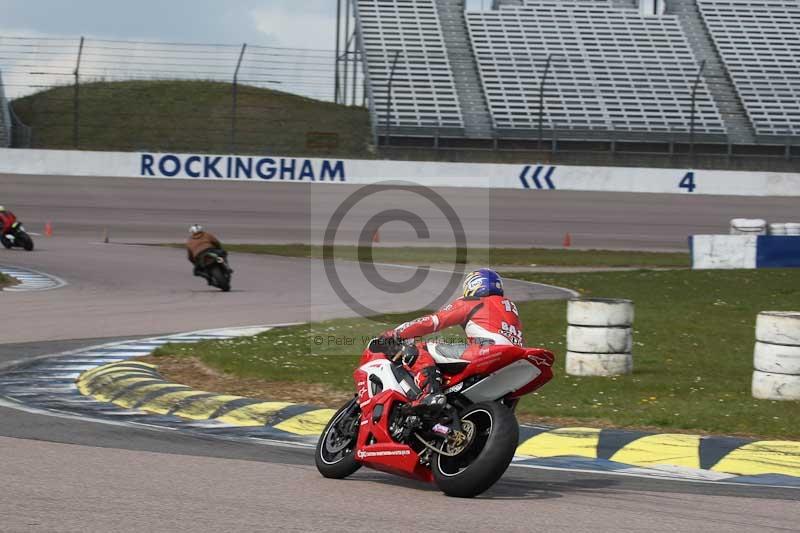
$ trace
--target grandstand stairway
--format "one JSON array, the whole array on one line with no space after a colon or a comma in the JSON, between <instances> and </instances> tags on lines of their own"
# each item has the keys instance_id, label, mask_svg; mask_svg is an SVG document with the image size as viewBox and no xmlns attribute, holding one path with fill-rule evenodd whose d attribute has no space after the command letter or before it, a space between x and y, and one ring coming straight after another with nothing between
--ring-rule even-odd
<instances>
[{"instance_id":1,"label":"grandstand stairway","mask_svg":"<svg viewBox=\"0 0 800 533\"><path fill-rule=\"evenodd\" d=\"M465 17L465 0L436 0L445 46L452 71L464 123L465 136L471 138L491 138L493 134L492 122L488 106L484 96L478 66L472 50Z\"/></svg>"},{"instance_id":2,"label":"grandstand stairway","mask_svg":"<svg viewBox=\"0 0 800 533\"><path fill-rule=\"evenodd\" d=\"M667 4L667 12L678 17L686 35L687 39L698 61L706 60L704 74L709 90L719 110L731 143L736 144L752 144L756 141L754 129L748 118L744 107L707 28L703 22L696 0L669 0Z\"/></svg>"}]
</instances>

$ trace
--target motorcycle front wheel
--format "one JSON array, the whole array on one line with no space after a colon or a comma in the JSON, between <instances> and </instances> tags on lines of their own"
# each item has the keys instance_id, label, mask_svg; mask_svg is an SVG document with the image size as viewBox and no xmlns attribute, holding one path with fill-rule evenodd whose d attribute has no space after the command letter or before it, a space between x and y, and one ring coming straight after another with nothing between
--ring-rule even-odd
<instances>
[{"instance_id":1,"label":"motorcycle front wheel","mask_svg":"<svg viewBox=\"0 0 800 533\"><path fill-rule=\"evenodd\" d=\"M0 236L0 241L1 245L7 249L11 249L13 247L13 243L8 239L4 236L2 236L1 238Z\"/></svg>"},{"instance_id":2,"label":"motorcycle front wheel","mask_svg":"<svg viewBox=\"0 0 800 533\"><path fill-rule=\"evenodd\" d=\"M355 398L337 411L328 423L318 441L315 454L315 462L319 471L324 477L332 479L343 479L355 473L362 465L355 460L355 448L359 429L360 409Z\"/></svg>"},{"instance_id":3,"label":"motorcycle front wheel","mask_svg":"<svg viewBox=\"0 0 800 533\"><path fill-rule=\"evenodd\" d=\"M17 237L19 244L27 251L33 251L34 245L32 238L28 234L24 233L19 233Z\"/></svg>"},{"instance_id":4,"label":"motorcycle front wheel","mask_svg":"<svg viewBox=\"0 0 800 533\"><path fill-rule=\"evenodd\" d=\"M519 425L513 413L503 405L493 402L474 404L461 413L462 424L466 426L472 424L474 433L467 446L452 458L438 453L432 461L432 470L437 486L448 496L468 498L476 496L487 490L499 480L509 466L517 448L519 435Z\"/></svg>"}]
</instances>

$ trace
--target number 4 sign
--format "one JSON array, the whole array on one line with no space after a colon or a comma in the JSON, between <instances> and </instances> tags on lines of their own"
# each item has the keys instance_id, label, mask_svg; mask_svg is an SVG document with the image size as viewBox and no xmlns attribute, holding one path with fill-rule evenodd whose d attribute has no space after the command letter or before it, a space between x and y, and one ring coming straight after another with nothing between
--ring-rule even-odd
<instances>
[{"instance_id":1,"label":"number 4 sign","mask_svg":"<svg viewBox=\"0 0 800 533\"><path fill-rule=\"evenodd\" d=\"M688 172L679 183L679 188L686 189L689 193L693 193L697 187L695 181L695 172Z\"/></svg>"}]
</instances>

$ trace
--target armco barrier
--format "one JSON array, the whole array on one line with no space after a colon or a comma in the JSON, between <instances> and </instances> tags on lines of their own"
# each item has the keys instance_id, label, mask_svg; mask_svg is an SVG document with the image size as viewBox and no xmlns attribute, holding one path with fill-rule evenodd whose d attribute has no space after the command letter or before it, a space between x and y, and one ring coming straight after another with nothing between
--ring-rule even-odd
<instances>
[{"instance_id":1,"label":"armco barrier","mask_svg":"<svg viewBox=\"0 0 800 533\"><path fill-rule=\"evenodd\" d=\"M694 235L689 238L689 245L692 256L692 264L694 269L743 269L766 268L800 268L800 236L767 236L745 235Z\"/></svg>"},{"instance_id":2,"label":"armco barrier","mask_svg":"<svg viewBox=\"0 0 800 533\"><path fill-rule=\"evenodd\" d=\"M800 196L800 174L701 170L563 166L418 162L372 160L311 159L272 156L238 156L232 155L132 153L0 149L0 174L119 177L126 178L230 180L260 183L327 183L372 184L390 180L411 181L423 186L521 189L535 194L553 190L754 196Z\"/></svg>"}]
</instances>

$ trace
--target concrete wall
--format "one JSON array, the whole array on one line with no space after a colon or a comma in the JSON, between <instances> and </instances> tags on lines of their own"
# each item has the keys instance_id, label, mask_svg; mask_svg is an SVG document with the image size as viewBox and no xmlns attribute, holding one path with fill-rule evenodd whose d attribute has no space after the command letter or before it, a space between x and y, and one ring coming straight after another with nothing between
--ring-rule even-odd
<instances>
[{"instance_id":1,"label":"concrete wall","mask_svg":"<svg viewBox=\"0 0 800 533\"><path fill-rule=\"evenodd\" d=\"M368 184L391 180L401 180L432 187L465 187L519 189L530 194L550 190L656 193L694 195L781 196L800 196L800 174L788 173L606 167L418 162L374 160L337 160L288 158L277 156L238 156L195 154L167 154L0 149L0 173L11 174L120 177L172 179L234 179L258 182L316 182Z\"/></svg>"},{"instance_id":2,"label":"concrete wall","mask_svg":"<svg viewBox=\"0 0 800 533\"><path fill-rule=\"evenodd\" d=\"M746 235L695 235L690 238L690 247L692 254L693 269L742 269L765 268L800 268L800 236L768 236Z\"/></svg>"}]
</instances>

